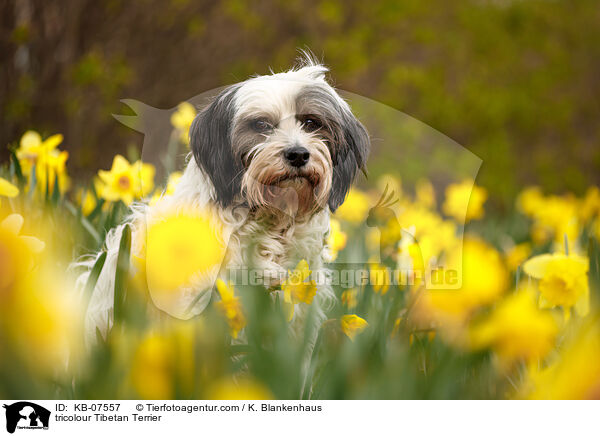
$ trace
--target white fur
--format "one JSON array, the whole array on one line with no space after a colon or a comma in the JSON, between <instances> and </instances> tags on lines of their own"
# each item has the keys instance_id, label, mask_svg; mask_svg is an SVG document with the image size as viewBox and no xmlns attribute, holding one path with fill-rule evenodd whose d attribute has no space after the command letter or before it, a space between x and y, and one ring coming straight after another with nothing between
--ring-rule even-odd
<instances>
[{"instance_id":1,"label":"white fur","mask_svg":"<svg viewBox=\"0 0 600 436\"><path fill-rule=\"evenodd\" d=\"M166 208L194 208L202 210L208 207L216 211L219 218L226 226L227 250L225 267L242 268L248 265L266 273L265 286L276 286L288 270L292 270L299 259L306 259L313 273L327 277L326 262L329 252L325 242L329 229L329 210L326 205L314 214L300 219L284 213L277 222L268 226L263 225L260 209L250 209L242 200L224 208L218 206L213 188L209 179L191 157L173 196L163 198L155 205L138 204L131 208L131 212L126 221L132 225L132 252L137 253L147 225ZM236 108L241 111L263 110L270 105L272 111L279 110L282 117L293 116L294 97L300 85L316 81L326 83L323 76L327 69L318 65L310 65L298 70L250 79L239 90L235 100ZM95 342L97 329L104 337L113 325L114 282L119 244L124 224L108 232L105 245L107 257L91 298L86 314L85 327L86 343L91 344ZM334 293L328 284L320 283L313 303L317 309L317 323L325 320L325 313L334 300ZM181 307L185 307L200 293L213 287L215 277L204 277L182 293ZM87 269L78 279L81 289L89 276L89 272L97 257L75 264ZM300 327L307 308L302 302L297 308L293 324L293 331ZM212 292L207 292L205 297L198 302L189 316L200 314L210 300ZM261 101L261 108L252 107Z\"/></svg>"}]
</instances>

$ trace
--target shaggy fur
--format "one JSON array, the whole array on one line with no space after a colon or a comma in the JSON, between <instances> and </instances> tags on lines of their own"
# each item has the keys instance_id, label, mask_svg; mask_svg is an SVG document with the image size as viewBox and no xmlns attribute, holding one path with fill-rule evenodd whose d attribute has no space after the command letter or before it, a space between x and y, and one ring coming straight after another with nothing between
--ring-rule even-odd
<instances>
[{"instance_id":1,"label":"shaggy fur","mask_svg":"<svg viewBox=\"0 0 600 436\"><path fill-rule=\"evenodd\" d=\"M138 204L132 207L128 221L133 227L133 254L140 252L146 228L166 210L183 209L211 210L224 224L227 249L222 267L196 278L188 288L180 290L180 302L168 311L173 316L188 318L202 312L210 300L212 293L207 291L188 313L184 311L201 292L211 289L218 274L223 275L226 268L243 268L249 265L265 274L264 285L275 288L300 259L306 259L312 271L322 277L327 277L326 263L329 257L326 239L329 229L329 216L344 200L357 171L364 168L370 146L368 135L347 104L325 80L326 68L307 57L299 67L283 73L255 77L227 88L199 113L190 130L191 157L173 196L164 196L156 205ZM106 240L107 257L90 301L86 316L86 337L89 344L95 341L97 329L105 336L112 324L114 281L122 225L108 233ZM314 304L317 310L317 322L322 322L335 294L327 283L319 285ZM294 314L293 329L299 328L308 307L301 303ZM95 259L77 264L88 270L79 277L79 284L85 283Z\"/></svg>"}]
</instances>

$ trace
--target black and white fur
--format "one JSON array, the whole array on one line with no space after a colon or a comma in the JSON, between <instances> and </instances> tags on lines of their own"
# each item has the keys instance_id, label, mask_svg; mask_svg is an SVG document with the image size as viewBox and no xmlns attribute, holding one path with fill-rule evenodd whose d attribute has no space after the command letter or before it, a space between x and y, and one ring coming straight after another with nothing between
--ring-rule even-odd
<instances>
[{"instance_id":1,"label":"black and white fur","mask_svg":"<svg viewBox=\"0 0 600 436\"><path fill-rule=\"evenodd\" d=\"M139 204L133 207L128 221L133 225L133 252L139 249L139 239L146 227L165 210L173 207L211 209L226 226L227 250L224 262L226 268L242 268L249 265L264 273L265 286L275 288L300 259L306 259L313 272L326 274L326 263L329 257L326 239L329 229L329 215L342 204L358 171L364 169L370 146L369 135L353 114L349 106L325 80L327 68L307 57L299 66L287 72L255 77L226 88L205 108L198 114L190 130L191 157L173 196L164 197L154 206ZM97 328L104 336L112 325L113 291L119 241L123 225L109 232L106 242L107 258L92 296L86 316L86 336L88 343L95 340ZM187 289L182 290L179 304L167 311L177 317L186 318L199 314L211 299L211 292L207 292L188 314L183 311L201 292L213 287L216 276L204 275ZM317 306L319 322L324 321L324 312L335 296L327 284L320 284L313 304ZM294 321L300 323L306 308L298 307ZM80 278L80 283L85 283L94 259L84 265L89 269Z\"/></svg>"}]
</instances>

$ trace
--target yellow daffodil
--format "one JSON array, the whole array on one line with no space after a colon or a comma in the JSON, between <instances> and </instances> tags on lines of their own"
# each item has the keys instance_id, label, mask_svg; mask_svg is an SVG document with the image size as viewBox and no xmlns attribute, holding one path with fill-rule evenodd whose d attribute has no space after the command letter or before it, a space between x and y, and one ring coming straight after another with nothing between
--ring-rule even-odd
<instances>
[{"instance_id":1,"label":"yellow daffodil","mask_svg":"<svg viewBox=\"0 0 600 436\"><path fill-rule=\"evenodd\" d=\"M23 135L20 141L20 145L16 152L17 157L19 160L22 170L25 175L29 175L32 167L37 164L38 160L41 156L45 156L56 149L56 148L63 140L63 135L57 134L51 136L43 141L39 133L30 130Z\"/></svg>"},{"instance_id":2,"label":"yellow daffodil","mask_svg":"<svg viewBox=\"0 0 600 436\"><path fill-rule=\"evenodd\" d=\"M21 231L24 221L23 217L18 214L11 214L4 219L0 224L0 228L11 233L16 236L27 245L32 253L38 253L42 251L45 246L44 242L34 237L30 236L25 236L19 235Z\"/></svg>"},{"instance_id":3,"label":"yellow daffodil","mask_svg":"<svg viewBox=\"0 0 600 436\"><path fill-rule=\"evenodd\" d=\"M346 199L343 204L339 207L335 213L335 217L353 224L358 224L362 222L366 219L369 208L369 197L363 192L353 187L349 192Z\"/></svg>"},{"instance_id":4,"label":"yellow daffodil","mask_svg":"<svg viewBox=\"0 0 600 436\"><path fill-rule=\"evenodd\" d=\"M578 213L582 210L578 202L574 197L569 195L563 196L551 196L545 197L539 188L534 187L525 189L520 195L517 201L518 208L526 215L533 219L533 224L531 230L532 238L535 243L541 244L553 237L559 247L564 247L565 234L572 245L575 242L580 232L580 225Z\"/></svg>"},{"instance_id":5,"label":"yellow daffodil","mask_svg":"<svg viewBox=\"0 0 600 436\"><path fill-rule=\"evenodd\" d=\"M491 347L494 350L503 365L509 365L515 361L522 360L530 363L544 358L553 348L555 339L558 332L558 325L551 313L538 309L530 292L520 291L510 295L503 300L499 304L486 319L474 325L471 330L471 346L476 349Z\"/></svg>"},{"instance_id":6,"label":"yellow daffodil","mask_svg":"<svg viewBox=\"0 0 600 436\"><path fill-rule=\"evenodd\" d=\"M567 400L600 399L600 325L597 320L589 322L578 328L568 340L556 360L547 367L541 370L531 369L529 379L521 390L520 396L530 399L559 400Z\"/></svg>"},{"instance_id":7,"label":"yellow daffodil","mask_svg":"<svg viewBox=\"0 0 600 436\"><path fill-rule=\"evenodd\" d=\"M63 193L67 191L70 185L70 180L67 175L66 170L66 161L68 158L68 152L62 151L54 150L45 155L40 155L36 166L37 184L40 190L46 191L46 185L47 183L48 192L52 193L56 183L58 183L59 192Z\"/></svg>"},{"instance_id":8,"label":"yellow daffodil","mask_svg":"<svg viewBox=\"0 0 600 436\"><path fill-rule=\"evenodd\" d=\"M222 300L215 304L225 317L230 327L231 335L233 338L237 338L239 333L246 325L246 321L239 298L234 296L234 288L232 284L226 284L222 279L217 279L216 286Z\"/></svg>"},{"instance_id":9,"label":"yellow daffodil","mask_svg":"<svg viewBox=\"0 0 600 436\"><path fill-rule=\"evenodd\" d=\"M303 259L297 265L293 271L288 271L288 276L282 285L282 290L284 294L284 301L289 304L295 304L302 303L311 304L315 295L317 290L316 283L314 280L307 280L311 273L307 261Z\"/></svg>"},{"instance_id":10,"label":"yellow daffodil","mask_svg":"<svg viewBox=\"0 0 600 436\"><path fill-rule=\"evenodd\" d=\"M177 393L181 395L190 394L193 388L195 364L194 345L194 325L189 321L170 324L165 328L151 330L144 336L134 352L131 364L130 380L137 394L143 399L152 400L171 399L175 397Z\"/></svg>"},{"instance_id":11,"label":"yellow daffodil","mask_svg":"<svg viewBox=\"0 0 600 436\"><path fill-rule=\"evenodd\" d=\"M98 174L100 182L98 185L98 192L99 196L109 201L122 201L128 205L132 203L135 198L140 198L149 194L154 188L154 179L155 169L153 165L144 163L140 161L130 164L122 155L118 155L114 158L111 170L109 171L100 170Z\"/></svg>"},{"instance_id":12,"label":"yellow daffodil","mask_svg":"<svg viewBox=\"0 0 600 436\"><path fill-rule=\"evenodd\" d=\"M329 234L327 240L327 244L330 250L331 257L331 261L333 261L337 258L338 252L342 250L346 245L347 241L347 237L346 233L341 230L341 225L339 221L335 219L330 219L330 229Z\"/></svg>"},{"instance_id":13,"label":"yellow daffodil","mask_svg":"<svg viewBox=\"0 0 600 436\"><path fill-rule=\"evenodd\" d=\"M433 186L430 181L423 179L417 182L415 190L415 202L421 206L428 208L432 208L435 207L436 203L435 191Z\"/></svg>"},{"instance_id":14,"label":"yellow daffodil","mask_svg":"<svg viewBox=\"0 0 600 436\"><path fill-rule=\"evenodd\" d=\"M133 370L131 375L133 384L140 397L144 399L151 400L168 399L172 397L174 389L172 377L172 358L171 354L172 350L167 338L155 333L146 336L140 344L135 353L132 363Z\"/></svg>"},{"instance_id":15,"label":"yellow daffodil","mask_svg":"<svg viewBox=\"0 0 600 436\"><path fill-rule=\"evenodd\" d=\"M179 134L179 138L181 142L185 144L189 144L189 130L194 119L196 115L196 111L191 104L186 102L181 102L178 106L176 111L172 114L171 119L171 123L177 130Z\"/></svg>"},{"instance_id":16,"label":"yellow daffodil","mask_svg":"<svg viewBox=\"0 0 600 436\"><path fill-rule=\"evenodd\" d=\"M533 216L534 219L533 232L544 233L554 235L554 239L560 247L564 247L564 237L567 236L569 242L573 245L577 238L580 232L580 224L578 218L578 205L575 198L568 196L565 197L551 196L546 198L542 207L539 208Z\"/></svg>"},{"instance_id":17,"label":"yellow daffodil","mask_svg":"<svg viewBox=\"0 0 600 436\"><path fill-rule=\"evenodd\" d=\"M441 217L436 213L418 205L412 205L401 212L398 216L400 226L404 229L409 229L414 227L414 231L410 232L418 239L425 235L434 232L436 228L440 226L443 221Z\"/></svg>"},{"instance_id":18,"label":"yellow daffodil","mask_svg":"<svg viewBox=\"0 0 600 436\"><path fill-rule=\"evenodd\" d=\"M10 300L3 302L0 311L0 326L17 354L36 371L52 376L65 370L65 365L68 360L73 365L80 350L78 349L82 308L78 304L79 300L68 292L69 286L59 274L51 273L40 273L36 270L18 280Z\"/></svg>"},{"instance_id":19,"label":"yellow daffodil","mask_svg":"<svg viewBox=\"0 0 600 436\"><path fill-rule=\"evenodd\" d=\"M439 227L434 229L430 229L419 237L417 237L418 244L422 257L422 262L427 265L434 259L439 259L442 253L454 250L455 248L460 242L456 235L456 226L452 223L447 221L439 222Z\"/></svg>"},{"instance_id":20,"label":"yellow daffodil","mask_svg":"<svg viewBox=\"0 0 600 436\"><path fill-rule=\"evenodd\" d=\"M525 214L529 216L533 216L536 212L536 211L542 207L544 201L544 197L542 192L539 187L529 187L522 190L517 199L517 205L520 210Z\"/></svg>"},{"instance_id":21,"label":"yellow daffodil","mask_svg":"<svg viewBox=\"0 0 600 436\"><path fill-rule=\"evenodd\" d=\"M445 194L445 201L442 207L444 214L452 217L459 222L468 222L473 219L478 219L483 217L484 213L483 205L487 198L487 192L484 188L476 186L473 180L466 180L457 184L452 184L447 187Z\"/></svg>"},{"instance_id":22,"label":"yellow daffodil","mask_svg":"<svg viewBox=\"0 0 600 436\"><path fill-rule=\"evenodd\" d=\"M354 288L353 289L349 289L344 291L341 296L341 300L343 305L349 309L352 309L356 307L358 303L357 298L358 294L358 290Z\"/></svg>"},{"instance_id":23,"label":"yellow daffodil","mask_svg":"<svg viewBox=\"0 0 600 436\"><path fill-rule=\"evenodd\" d=\"M81 208L82 214L85 216L87 216L94 211L97 205L96 198L90 190L79 190L77 194L77 200Z\"/></svg>"},{"instance_id":24,"label":"yellow daffodil","mask_svg":"<svg viewBox=\"0 0 600 436\"><path fill-rule=\"evenodd\" d=\"M401 178L395 175L387 173L379 177L376 184L378 192L384 192L387 188L387 192L394 192L395 196L400 197L402 194L402 183Z\"/></svg>"},{"instance_id":25,"label":"yellow daffodil","mask_svg":"<svg viewBox=\"0 0 600 436\"><path fill-rule=\"evenodd\" d=\"M432 324L441 326L445 337L452 341L461 339L466 322L473 313L481 307L493 303L507 290L509 276L501 257L495 249L479 239L471 237L466 237L462 247L458 246L449 252L440 274L432 274L431 282L437 287L419 292L415 290L414 299L414 306L412 311L413 319L419 326L428 328ZM455 284L460 284L460 288L442 288Z\"/></svg>"},{"instance_id":26,"label":"yellow daffodil","mask_svg":"<svg viewBox=\"0 0 600 436\"><path fill-rule=\"evenodd\" d=\"M43 267L42 258L35 258L44 249L46 244L35 237L20 235L25 220L21 215L11 214L0 222L0 329L3 333L0 339L0 348L6 340L12 357L17 362L17 357L40 373L54 376L60 371L64 371L67 358L74 364L77 352L73 347L76 342L76 333L80 331L79 323L81 311L76 299L68 291L70 287L61 276Z\"/></svg>"},{"instance_id":27,"label":"yellow daffodil","mask_svg":"<svg viewBox=\"0 0 600 436\"><path fill-rule=\"evenodd\" d=\"M505 291L508 285L508 274L504 266L499 252L479 238L468 236L464 239L462 250L457 248L448 254L447 262L444 266L448 269L455 269L462 281L458 293L458 299L464 299L459 304L463 309L476 307L493 302Z\"/></svg>"},{"instance_id":28,"label":"yellow daffodil","mask_svg":"<svg viewBox=\"0 0 600 436\"><path fill-rule=\"evenodd\" d=\"M356 336L364 330L368 325L367 321L360 317L354 314L343 315L340 321L341 328L345 335L349 337L352 340L354 340Z\"/></svg>"},{"instance_id":29,"label":"yellow daffodil","mask_svg":"<svg viewBox=\"0 0 600 436\"><path fill-rule=\"evenodd\" d=\"M369 212L367 220L367 225L372 226L376 226L379 231L379 236L378 247L382 248L390 247L390 251L394 251L402 236L402 230L395 213L391 208L383 206L385 207L373 207Z\"/></svg>"},{"instance_id":30,"label":"yellow daffodil","mask_svg":"<svg viewBox=\"0 0 600 436\"><path fill-rule=\"evenodd\" d=\"M205 291L212 287L225 253L222 224L208 211L185 210L181 211L166 211L163 215L152 217L148 225L145 251L146 265L145 269L150 295L155 305L173 316L185 319L191 317L191 313L186 315L187 307L199 292L203 292L206 297L202 302L208 304L210 293Z\"/></svg>"},{"instance_id":31,"label":"yellow daffodil","mask_svg":"<svg viewBox=\"0 0 600 436\"><path fill-rule=\"evenodd\" d=\"M381 264L377 262L370 262L370 270L369 279L374 291L379 294L384 295L388 292L390 285L391 279L390 270L386 266Z\"/></svg>"},{"instance_id":32,"label":"yellow daffodil","mask_svg":"<svg viewBox=\"0 0 600 436\"><path fill-rule=\"evenodd\" d=\"M57 149L58 145L63 141L63 136L60 134L53 135L43 141L39 133L32 131L27 131L21 138L20 145L16 152L17 157L21 166L24 175L31 176L31 171L34 165L36 169L37 187L40 192L45 192L48 188L48 193L52 193L56 182L61 193L66 192L69 187L70 181L66 172L66 161L69 155L67 151L61 151Z\"/></svg>"},{"instance_id":33,"label":"yellow daffodil","mask_svg":"<svg viewBox=\"0 0 600 436\"><path fill-rule=\"evenodd\" d=\"M20 235L24 220L22 216L17 214L11 214L0 222L0 301L3 296L7 296L14 287L15 283L26 275L33 268L34 262L34 255L42 251L45 247L45 243L34 237Z\"/></svg>"},{"instance_id":34,"label":"yellow daffodil","mask_svg":"<svg viewBox=\"0 0 600 436\"><path fill-rule=\"evenodd\" d=\"M409 205L397 218L402 229L414 229L409 232L413 237L413 241L418 241L423 263L427 265L433 260L437 259L443 252L452 249L460 242L456 236L456 224L450 220L444 220L436 213L421 206L415 205Z\"/></svg>"},{"instance_id":35,"label":"yellow daffodil","mask_svg":"<svg viewBox=\"0 0 600 436\"><path fill-rule=\"evenodd\" d=\"M209 387L207 391L207 398L211 400L270 400L274 399L273 394L262 384L248 377L235 380L231 378L226 378L219 380Z\"/></svg>"},{"instance_id":36,"label":"yellow daffodil","mask_svg":"<svg viewBox=\"0 0 600 436\"><path fill-rule=\"evenodd\" d=\"M589 311L589 295L588 274L589 262L587 258L573 254L567 255L559 253L545 254L533 257L524 264L524 271L532 277L539 280L538 286L540 293L539 305L546 308L560 306L564 309L567 320L573 306L577 314L584 317Z\"/></svg>"},{"instance_id":37,"label":"yellow daffodil","mask_svg":"<svg viewBox=\"0 0 600 436\"><path fill-rule=\"evenodd\" d=\"M397 264L400 271L404 271L411 272L412 276L407 276L407 278L413 278L412 282L417 286L419 286L425 278L426 266L420 242L418 244L415 239L409 236L410 234L406 233L401 242L398 249L398 262Z\"/></svg>"},{"instance_id":38,"label":"yellow daffodil","mask_svg":"<svg viewBox=\"0 0 600 436\"><path fill-rule=\"evenodd\" d=\"M530 243L523 243L512 246L506 253L505 257L508 268L512 271L516 271L519 266L530 256L532 249Z\"/></svg>"},{"instance_id":39,"label":"yellow daffodil","mask_svg":"<svg viewBox=\"0 0 600 436\"><path fill-rule=\"evenodd\" d=\"M8 181L0 177L0 197L4 196L5 197L12 198L16 197L19 193L19 189ZM1 204L1 198L0 200L0 206Z\"/></svg>"}]
</instances>

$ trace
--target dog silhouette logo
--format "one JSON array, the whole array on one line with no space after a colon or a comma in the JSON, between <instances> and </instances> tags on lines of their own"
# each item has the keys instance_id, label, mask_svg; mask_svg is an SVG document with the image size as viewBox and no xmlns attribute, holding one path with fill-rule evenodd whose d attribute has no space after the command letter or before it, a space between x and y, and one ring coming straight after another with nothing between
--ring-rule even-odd
<instances>
[{"instance_id":1,"label":"dog silhouette logo","mask_svg":"<svg viewBox=\"0 0 600 436\"><path fill-rule=\"evenodd\" d=\"M50 416L51 412L43 407L31 402L22 401L7 405L2 405L6 410L6 428L9 433L14 433L17 428L22 429L48 429Z\"/></svg>"}]
</instances>

